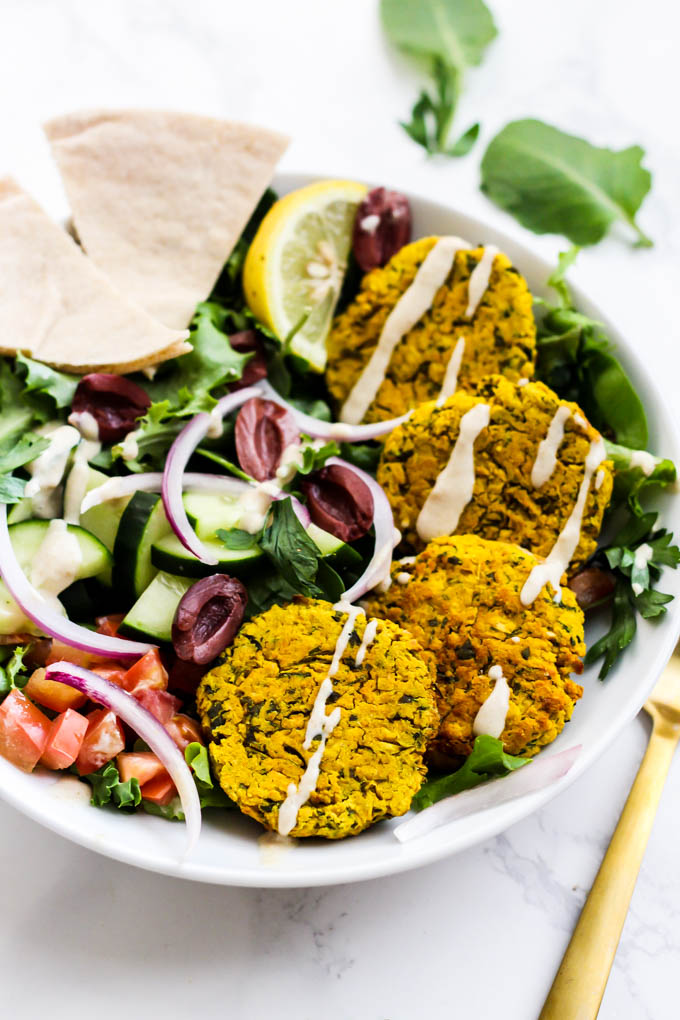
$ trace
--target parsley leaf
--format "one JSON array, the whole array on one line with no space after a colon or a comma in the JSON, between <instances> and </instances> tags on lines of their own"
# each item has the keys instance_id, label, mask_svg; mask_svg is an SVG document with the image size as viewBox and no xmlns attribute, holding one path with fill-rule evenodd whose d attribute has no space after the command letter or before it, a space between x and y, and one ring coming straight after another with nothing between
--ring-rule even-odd
<instances>
[{"instance_id":1,"label":"parsley leaf","mask_svg":"<svg viewBox=\"0 0 680 1020\"><path fill-rule=\"evenodd\" d=\"M473 124L453 143L448 141L466 68L481 64L485 49L498 33L491 14L482 0L421 0L417 3L406 0L381 0L381 17L384 30L394 45L416 60L433 80L434 92L422 90L412 110L410 121L401 124L409 136L430 154L441 154L458 158L470 151L479 134L480 124Z\"/></svg>"},{"instance_id":2,"label":"parsley leaf","mask_svg":"<svg viewBox=\"0 0 680 1020\"><path fill-rule=\"evenodd\" d=\"M547 233L562 234L575 244L590 245L600 242L615 221L626 223L634 232L639 246L651 246L652 242L638 226L635 217L651 185L651 175L640 163L645 154L640 145L617 151L593 146L588 142L533 118L510 122L491 141L482 160L482 189L492 201L511 214L525 227L539 234Z\"/></svg>"},{"instance_id":3,"label":"parsley leaf","mask_svg":"<svg viewBox=\"0 0 680 1020\"><path fill-rule=\"evenodd\" d=\"M418 811L431 806L444 798L474 787L488 780L500 777L525 765L529 759L510 755L505 752L501 741L488 735L479 735L475 740L472 752L458 770L450 774L427 780L415 796L411 804L412 809Z\"/></svg>"}]
</instances>

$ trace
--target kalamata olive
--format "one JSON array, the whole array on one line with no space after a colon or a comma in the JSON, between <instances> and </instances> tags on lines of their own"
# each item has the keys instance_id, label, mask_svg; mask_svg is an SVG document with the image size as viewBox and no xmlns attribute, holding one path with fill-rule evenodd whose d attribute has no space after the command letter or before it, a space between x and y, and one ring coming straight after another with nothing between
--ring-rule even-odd
<instances>
[{"instance_id":1,"label":"kalamata olive","mask_svg":"<svg viewBox=\"0 0 680 1020\"><path fill-rule=\"evenodd\" d=\"M353 249L354 255L361 268L366 272L376 267L384 266L394 254L410 241L411 233L411 212L408 200L403 194L378 187L369 192L359 205L354 225L353 236Z\"/></svg>"},{"instance_id":2,"label":"kalamata olive","mask_svg":"<svg viewBox=\"0 0 680 1020\"><path fill-rule=\"evenodd\" d=\"M311 518L315 524L345 542L351 542L365 535L371 527L373 519L373 498L367 485L351 470L341 465L332 464L323 468L302 481L301 485L306 497Z\"/></svg>"},{"instance_id":3,"label":"kalamata olive","mask_svg":"<svg viewBox=\"0 0 680 1020\"><path fill-rule=\"evenodd\" d=\"M144 415L151 403L151 399L142 387L122 376L108 373L93 373L82 377L76 389L72 404L73 411L79 413L87 412L93 416L97 423L100 439L107 443L119 442L136 427L137 419Z\"/></svg>"},{"instance_id":4,"label":"kalamata olive","mask_svg":"<svg viewBox=\"0 0 680 1020\"><path fill-rule=\"evenodd\" d=\"M172 628L172 642L176 654L180 659L202 665L210 662L231 643L242 622L247 600L247 593L240 581L223 574L215 574L198 581L184 594L176 610Z\"/></svg>"},{"instance_id":5,"label":"kalamata olive","mask_svg":"<svg viewBox=\"0 0 680 1020\"><path fill-rule=\"evenodd\" d=\"M252 357L245 365L242 378L229 385L229 389L233 391L250 386L267 376L267 367L263 344L256 330L251 329L232 334L229 338L230 346L238 353L247 353L254 352Z\"/></svg>"},{"instance_id":6,"label":"kalamata olive","mask_svg":"<svg viewBox=\"0 0 680 1020\"><path fill-rule=\"evenodd\" d=\"M615 589L615 579L612 572L593 566L582 570L569 581L569 586L576 596L579 606L585 611L609 599Z\"/></svg>"},{"instance_id":7,"label":"kalamata olive","mask_svg":"<svg viewBox=\"0 0 680 1020\"><path fill-rule=\"evenodd\" d=\"M235 428L235 442L238 459L242 469L258 481L273 479L280 464L283 453L288 446L299 439L299 430L294 417L291 413L272 401L254 397L247 401L242 407L237 418Z\"/></svg>"}]
</instances>

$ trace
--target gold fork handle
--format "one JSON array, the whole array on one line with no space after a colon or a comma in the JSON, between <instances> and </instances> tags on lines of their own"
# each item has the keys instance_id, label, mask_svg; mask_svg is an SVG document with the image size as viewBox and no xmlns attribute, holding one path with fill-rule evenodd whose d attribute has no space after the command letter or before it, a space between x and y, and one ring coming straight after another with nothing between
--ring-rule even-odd
<instances>
[{"instance_id":1,"label":"gold fork handle","mask_svg":"<svg viewBox=\"0 0 680 1020\"><path fill-rule=\"evenodd\" d=\"M611 841L538 1020L594 1020L598 1013L627 913L664 784L680 734L680 729L656 720L647 750Z\"/></svg>"}]
</instances>

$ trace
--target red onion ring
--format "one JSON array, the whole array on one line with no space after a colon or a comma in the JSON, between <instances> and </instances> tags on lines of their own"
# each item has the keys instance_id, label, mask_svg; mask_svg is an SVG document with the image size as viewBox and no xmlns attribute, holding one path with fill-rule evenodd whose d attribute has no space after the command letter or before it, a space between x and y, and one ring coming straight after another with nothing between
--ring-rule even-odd
<instances>
[{"instance_id":1,"label":"red onion ring","mask_svg":"<svg viewBox=\"0 0 680 1020\"><path fill-rule=\"evenodd\" d=\"M155 646L145 643L99 634L72 622L50 608L30 582L18 562L11 541L7 521L7 504L0 504L0 573L9 592L24 614L38 626L42 632L55 638L72 647L92 653L115 659L137 659Z\"/></svg>"},{"instance_id":2,"label":"red onion ring","mask_svg":"<svg viewBox=\"0 0 680 1020\"><path fill-rule=\"evenodd\" d=\"M314 438L342 441L351 443L366 441L379 438L387 434L407 420L412 412L407 413L399 417L381 422L363 425L352 425L340 422L335 423L322 421L306 414L298 410L277 393L268 381L264 380L259 385L262 394L265 398L277 403L291 413L296 419L301 432Z\"/></svg>"},{"instance_id":3,"label":"red onion ring","mask_svg":"<svg viewBox=\"0 0 680 1020\"><path fill-rule=\"evenodd\" d=\"M262 395L261 386L243 389L230 394L220 399L211 413L201 412L188 423L175 439L169 451L163 476L161 491L162 498L168 520L173 530L184 547L204 563L214 565L217 561L200 540L188 520L182 499L184 474L187 463L197 447L208 433L211 426L252 397Z\"/></svg>"},{"instance_id":4,"label":"red onion ring","mask_svg":"<svg viewBox=\"0 0 680 1020\"><path fill-rule=\"evenodd\" d=\"M546 757L542 755L510 774L446 798L431 806L400 824L393 830L396 838L401 842L420 837L441 826L480 811L495 807L514 799L540 790L554 783L569 771L581 751L581 744Z\"/></svg>"},{"instance_id":5,"label":"red onion ring","mask_svg":"<svg viewBox=\"0 0 680 1020\"><path fill-rule=\"evenodd\" d=\"M112 711L142 739L163 764L176 786L183 808L187 831L187 845L183 856L187 856L194 848L199 838L201 826L201 811L199 797L191 771L177 745L162 724L130 694L110 681L88 670L64 661L50 664L45 671L47 677L77 690Z\"/></svg>"},{"instance_id":6,"label":"red onion ring","mask_svg":"<svg viewBox=\"0 0 680 1020\"><path fill-rule=\"evenodd\" d=\"M373 522L375 530L375 538L374 553L365 571L352 587L344 593L343 600L352 603L382 581L388 579L393 549L399 540L398 535L395 541L395 529L392 510L384 490L371 475L339 458L330 458L325 462L329 465L338 464L354 472L366 485L370 490L373 498Z\"/></svg>"}]
</instances>

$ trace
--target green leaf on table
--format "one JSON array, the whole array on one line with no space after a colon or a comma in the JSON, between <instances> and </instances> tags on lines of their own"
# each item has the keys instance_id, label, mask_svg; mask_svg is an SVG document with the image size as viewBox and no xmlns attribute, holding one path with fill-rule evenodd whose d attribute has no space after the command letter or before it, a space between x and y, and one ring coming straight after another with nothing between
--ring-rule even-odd
<instances>
[{"instance_id":1,"label":"green leaf on table","mask_svg":"<svg viewBox=\"0 0 680 1020\"><path fill-rule=\"evenodd\" d=\"M520 768L530 760L507 754L503 749L502 741L487 735L481 735L475 738L473 750L459 769L450 774L427 780L413 799L411 806L413 810L419 811L431 806L444 798L474 787L488 780L500 777Z\"/></svg>"},{"instance_id":2,"label":"green leaf on table","mask_svg":"<svg viewBox=\"0 0 680 1020\"><path fill-rule=\"evenodd\" d=\"M485 49L497 34L491 13L482 0L419 0L418 4L411 0L381 0L381 15L383 28L393 44L417 61L432 79L434 91L422 90L412 109L410 121L401 123L408 135L429 153L458 157L470 151L479 134L479 124L472 125L452 144L448 140L462 86L464 73L467 68L481 63Z\"/></svg>"},{"instance_id":3,"label":"green leaf on table","mask_svg":"<svg viewBox=\"0 0 680 1020\"><path fill-rule=\"evenodd\" d=\"M651 185L651 174L640 164L645 151L637 145L618 151L594 146L583 139L566 133L539 120L526 119L509 123L492 139L481 162L482 189L492 201L517 218L522 225L538 234L549 233L561 234L577 245L591 245L601 240L615 221L623 222L635 232L638 245L648 246L653 244L637 224L636 215Z\"/></svg>"},{"instance_id":4,"label":"green leaf on table","mask_svg":"<svg viewBox=\"0 0 680 1020\"><path fill-rule=\"evenodd\" d=\"M24 373L24 393L38 393L49 397L53 400L55 408L60 409L71 406L80 377L59 371L32 359L19 352L16 357L16 364Z\"/></svg>"}]
</instances>

